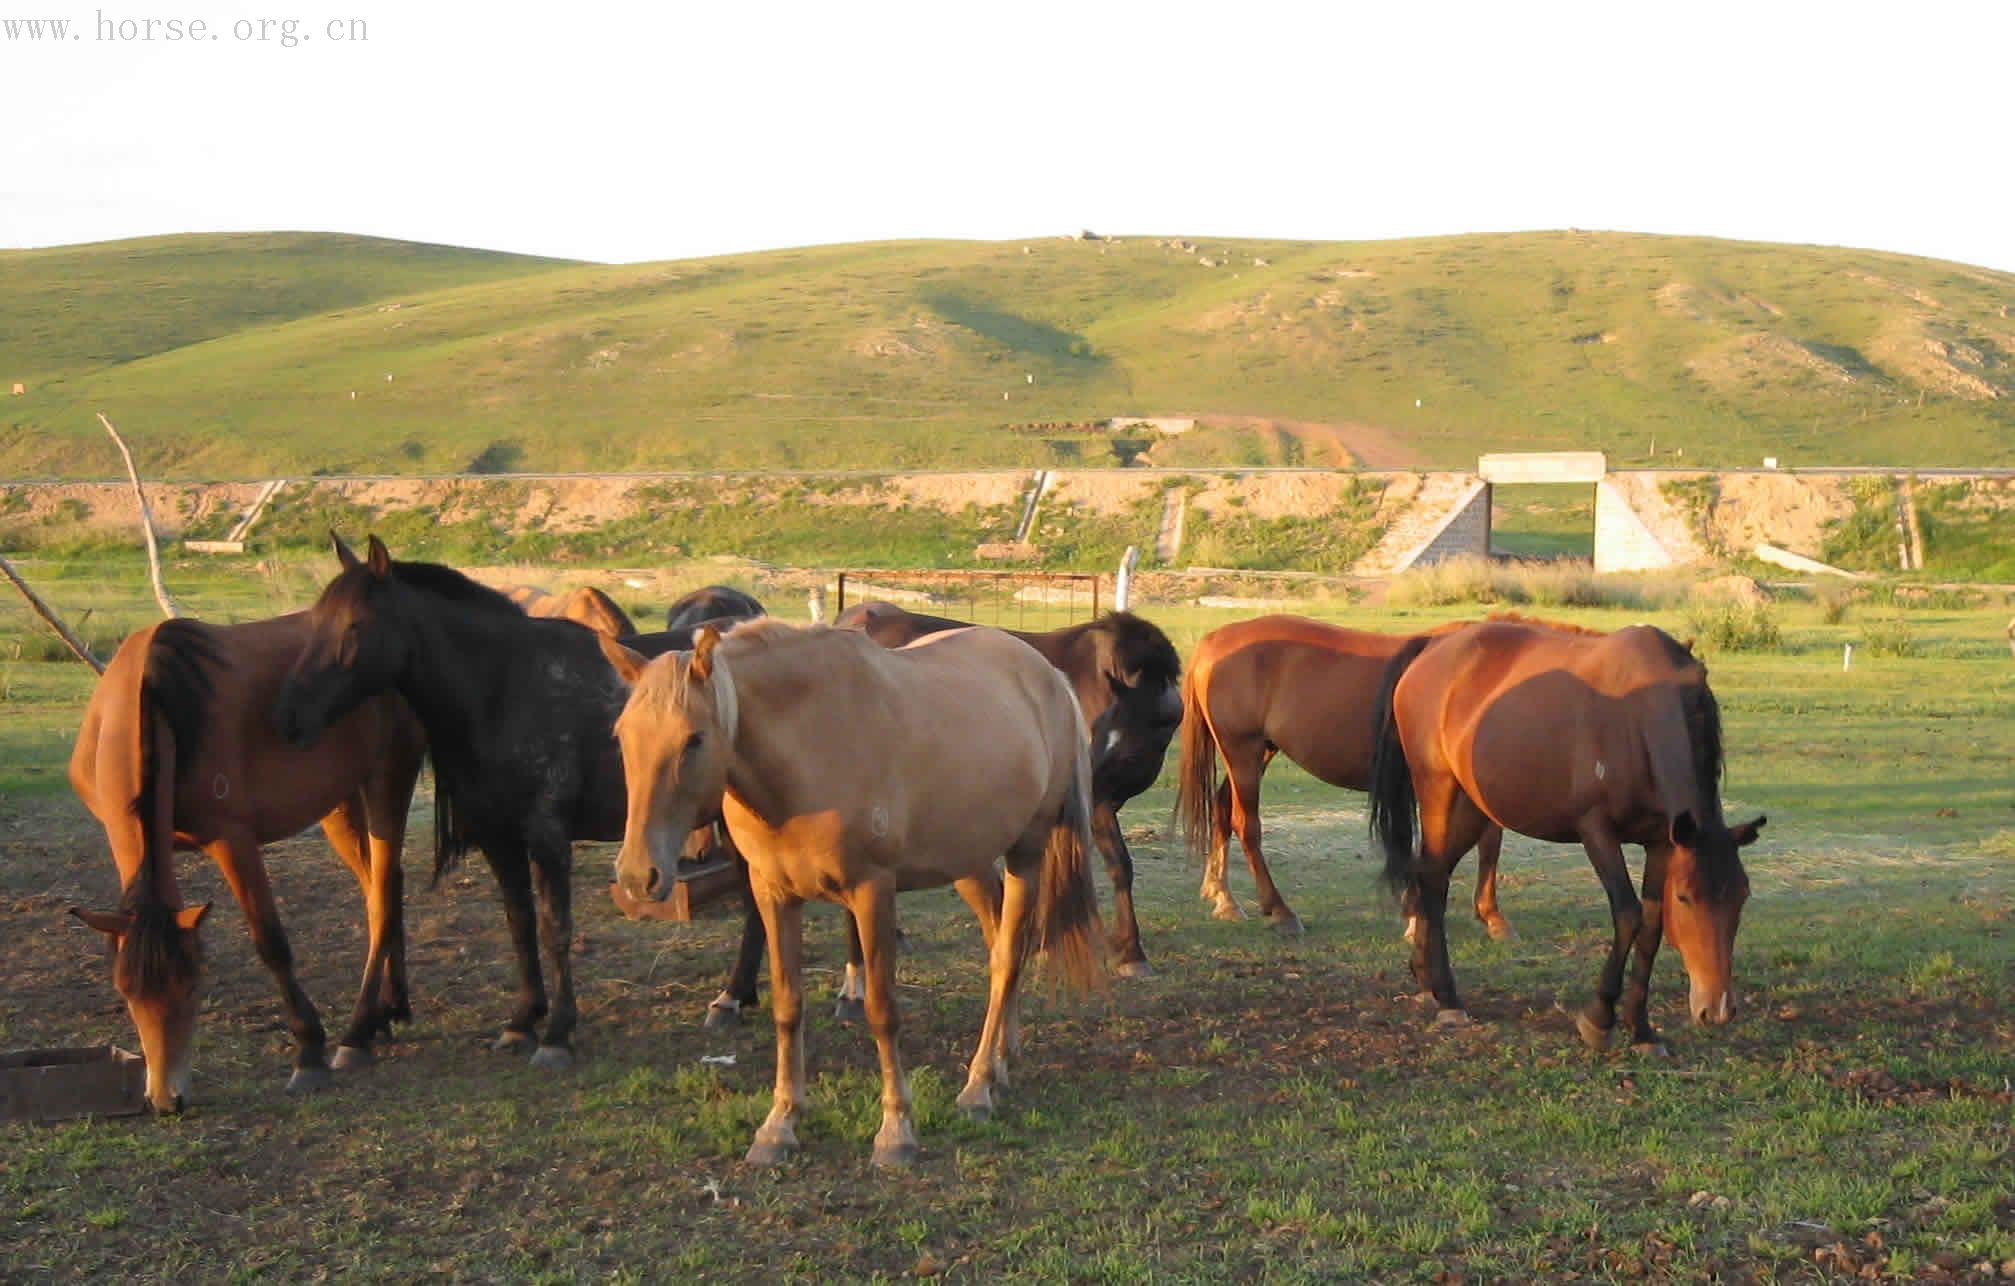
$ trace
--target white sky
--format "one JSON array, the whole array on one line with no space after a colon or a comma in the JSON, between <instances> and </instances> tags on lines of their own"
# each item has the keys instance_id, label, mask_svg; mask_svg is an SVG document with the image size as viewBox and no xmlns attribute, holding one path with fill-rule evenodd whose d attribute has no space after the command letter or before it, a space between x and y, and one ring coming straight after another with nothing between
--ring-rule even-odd
<instances>
[{"instance_id":1,"label":"white sky","mask_svg":"<svg viewBox=\"0 0 2015 1286\"><path fill-rule=\"evenodd\" d=\"M1339 239L1576 226L1875 247L2015 270L2015 166L2009 153L2015 4L1630 3L1123 4L939 0L918 4L730 0L654 5L428 3L424 0L179 0L174 4L0 0L0 17L70 16L83 39L35 42L0 31L0 246L42 245L181 231L317 228L620 262L869 239L1026 237L1072 231ZM205 19L217 40L120 44L97 37L103 20ZM309 39L291 48L235 38L234 20L296 18ZM330 19L363 21L362 42L327 39Z\"/></svg>"}]
</instances>

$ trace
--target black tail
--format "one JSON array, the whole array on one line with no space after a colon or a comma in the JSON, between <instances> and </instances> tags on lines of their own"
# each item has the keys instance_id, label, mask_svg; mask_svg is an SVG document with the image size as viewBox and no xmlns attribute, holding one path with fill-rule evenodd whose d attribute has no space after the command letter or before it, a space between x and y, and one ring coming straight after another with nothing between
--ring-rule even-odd
<instances>
[{"instance_id":1,"label":"black tail","mask_svg":"<svg viewBox=\"0 0 2015 1286\"><path fill-rule=\"evenodd\" d=\"M471 846L461 822L452 792L437 763L434 767L435 791L435 863L431 884L436 887L447 873L458 865Z\"/></svg>"},{"instance_id":2,"label":"black tail","mask_svg":"<svg viewBox=\"0 0 2015 1286\"><path fill-rule=\"evenodd\" d=\"M1385 879L1397 893L1411 877L1416 839L1416 797L1411 773L1394 715L1393 698L1399 679L1433 640L1429 635L1410 639L1389 661L1382 678L1373 713L1374 751L1371 774L1369 815L1371 831L1385 852Z\"/></svg>"},{"instance_id":3,"label":"black tail","mask_svg":"<svg viewBox=\"0 0 2015 1286\"><path fill-rule=\"evenodd\" d=\"M199 947L193 935L178 931L175 908L162 895L162 865L173 860L175 786L187 779L204 742L213 687L211 669L226 664L211 637L199 622L177 617L158 626L150 644L138 694L139 784L131 808L143 831L143 853L140 868L125 890L122 905L134 915L126 950L136 985L144 992L158 992L171 979L193 972Z\"/></svg>"}]
</instances>

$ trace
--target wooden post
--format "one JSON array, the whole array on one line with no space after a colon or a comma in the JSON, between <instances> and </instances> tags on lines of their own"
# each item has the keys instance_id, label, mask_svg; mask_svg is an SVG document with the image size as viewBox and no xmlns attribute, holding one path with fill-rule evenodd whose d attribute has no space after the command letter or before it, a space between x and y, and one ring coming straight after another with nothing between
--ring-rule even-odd
<instances>
[{"instance_id":1,"label":"wooden post","mask_svg":"<svg viewBox=\"0 0 2015 1286\"><path fill-rule=\"evenodd\" d=\"M121 453L139 506L152 584L157 602L166 617L174 618L182 614L166 589L161 570L156 535L148 505L131 454L120 435L106 416L101 412L96 415Z\"/></svg>"},{"instance_id":2,"label":"wooden post","mask_svg":"<svg viewBox=\"0 0 2015 1286\"><path fill-rule=\"evenodd\" d=\"M105 672L106 664L95 656L84 641L74 634L47 604L32 590L9 560L0 554L0 569L22 594L36 613L52 628L74 655L101 674Z\"/></svg>"}]
</instances>

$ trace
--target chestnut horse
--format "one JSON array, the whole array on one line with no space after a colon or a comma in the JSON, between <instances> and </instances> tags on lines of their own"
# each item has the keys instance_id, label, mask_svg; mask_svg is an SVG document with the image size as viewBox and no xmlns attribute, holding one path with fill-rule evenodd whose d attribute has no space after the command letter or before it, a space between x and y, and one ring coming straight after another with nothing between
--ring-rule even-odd
<instances>
[{"instance_id":1,"label":"chestnut horse","mask_svg":"<svg viewBox=\"0 0 2015 1286\"><path fill-rule=\"evenodd\" d=\"M537 587L525 585L503 586L501 591L529 616L572 620L608 637L623 637L637 633L631 619L611 597L599 589L587 586L576 587L562 595L557 595Z\"/></svg>"},{"instance_id":2,"label":"chestnut horse","mask_svg":"<svg viewBox=\"0 0 2015 1286\"><path fill-rule=\"evenodd\" d=\"M1120 976L1143 977L1152 974L1142 946L1133 902L1134 864L1116 815L1123 804L1154 786L1182 715L1180 658L1161 629L1135 614L1118 610L1092 621L1045 632L1002 631L1035 649L1071 682L1088 728L1100 726L1093 745L1092 829L1115 892L1112 948ZM930 634L971 627L973 623L911 612L887 602L871 601L849 607L835 620L835 626L859 629L886 647L899 647Z\"/></svg>"},{"instance_id":3,"label":"chestnut horse","mask_svg":"<svg viewBox=\"0 0 2015 1286\"><path fill-rule=\"evenodd\" d=\"M611 640L602 643L612 665L634 686L617 726L630 798L617 879L632 897L660 896L671 886L679 842L700 818L719 810L746 862L768 935L778 1058L773 1106L747 1154L753 1164L775 1164L795 1146L806 1095L800 963L805 900L839 901L858 921L866 957L866 1010L881 1060L883 1113L873 1152L877 1164L907 1164L919 1152L900 1050L894 990L894 901L897 890L953 883L981 920L991 962L988 1010L959 1106L977 1119L988 1116L1018 1048L1017 989L1033 926L1042 949L1080 986L1097 977L1100 940L1095 892L1088 873L1090 768L1077 701L1061 676L1030 649L994 630L961 629L890 652L853 630L757 621L722 637L703 627L694 651L648 661ZM1006 853L1004 888L993 864Z\"/></svg>"},{"instance_id":4,"label":"chestnut horse","mask_svg":"<svg viewBox=\"0 0 2015 1286\"><path fill-rule=\"evenodd\" d=\"M183 907L172 864L175 847L200 849L215 860L243 910L256 950L279 984L297 1051L289 1090L319 1089L330 1080L321 1018L294 974L291 951L260 852L261 844L292 835L316 820L363 888L370 938L362 985L336 1055L337 1068L368 1062L373 1039L410 1014L405 965L400 858L410 801L426 744L412 712L394 695L366 702L349 712L314 749L297 750L283 743L272 724L272 707L293 658L310 636L309 618L294 614L264 621L221 626L175 618L127 637L93 691L68 769L73 789L104 827L124 890L119 911L72 911L112 940L114 984L126 1001L145 1055L148 1102L159 1112L180 1111L189 1088L202 953L197 929L208 907Z\"/></svg>"},{"instance_id":5,"label":"chestnut horse","mask_svg":"<svg viewBox=\"0 0 2015 1286\"><path fill-rule=\"evenodd\" d=\"M1263 853L1259 797L1261 776L1278 753L1328 784L1359 791L1370 789L1375 736L1371 717L1386 665L1411 637L1344 629L1298 616L1271 615L1226 625L1205 635L1196 646L1182 687L1183 707L1177 810L1192 854L1205 862L1200 894L1219 919L1238 920L1245 916L1225 884L1230 835L1236 831L1252 872L1260 912L1282 932L1299 933L1302 924L1275 886ZM1493 825L1480 836L1474 911L1494 939L1516 936L1498 908L1495 884L1503 832ZM1408 940L1418 934L1417 919L1408 907ZM1217 782L1218 758L1224 761L1226 780Z\"/></svg>"},{"instance_id":6,"label":"chestnut horse","mask_svg":"<svg viewBox=\"0 0 2015 1286\"><path fill-rule=\"evenodd\" d=\"M1441 1009L1436 1022L1465 1022L1448 959L1443 921L1450 869L1491 824L1545 841L1583 844L1608 895L1615 933L1594 1001L1576 1018L1579 1034L1593 1048L1607 1047L1620 996L1635 1048L1663 1050L1648 1017L1649 981L1661 937L1669 933L1690 978L1689 1012L1699 1024L1725 1023L1733 1014L1732 949L1749 885L1738 850L1755 839L1764 817L1731 828L1724 822L1720 797L1723 752L1720 716L1703 664L1683 645L1652 626L1633 626L1608 635L1579 634L1518 621L1486 621L1409 641L1390 661L1377 701L1371 827L1384 849L1388 879L1413 893L1424 925L1413 947L1413 973ZM1643 901L1633 892L1621 845L1644 846ZM1623 964L1635 948L1628 995L1623 994Z\"/></svg>"}]
</instances>

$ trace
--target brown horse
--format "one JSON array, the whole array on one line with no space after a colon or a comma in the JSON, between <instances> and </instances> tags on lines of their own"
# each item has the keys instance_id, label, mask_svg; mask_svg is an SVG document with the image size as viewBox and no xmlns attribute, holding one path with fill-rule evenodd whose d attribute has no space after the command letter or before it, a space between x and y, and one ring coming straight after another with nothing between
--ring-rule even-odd
<instances>
[{"instance_id":1,"label":"brown horse","mask_svg":"<svg viewBox=\"0 0 2015 1286\"><path fill-rule=\"evenodd\" d=\"M1155 785L1182 714L1179 655L1165 634L1149 621L1121 610L1092 621L1045 632L1002 631L1032 647L1071 682L1089 732L1098 727L1091 749L1093 768L1092 828L1116 896L1112 945L1116 972L1125 977L1145 977L1153 972L1144 954L1133 902L1134 863L1117 818L1118 808ZM911 612L888 602L870 601L846 608L834 625L862 630L885 647L899 647L931 634L970 627L973 623Z\"/></svg>"},{"instance_id":2,"label":"brown horse","mask_svg":"<svg viewBox=\"0 0 2015 1286\"><path fill-rule=\"evenodd\" d=\"M572 620L609 637L624 637L637 633L631 619L609 595L593 587L579 586L560 596L527 584L502 587L502 592L530 616Z\"/></svg>"},{"instance_id":3,"label":"brown horse","mask_svg":"<svg viewBox=\"0 0 2015 1286\"><path fill-rule=\"evenodd\" d=\"M1259 794L1262 774L1276 754L1282 754L1325 783L1359 791L1369 790L1375 739L1371 717L1386 666L1409 638L1347 629L1292 615L1271 615L1227 625L1205 635L1194 652L1182 688L1184 701L1177 809L1192 853L1205 861L1200 893L1221 920L1245 918L1225 883L1230 834L1237 833L1252 873L1261 912L1282 932L1299 933L1302 924L1276 888L1263 854ZM1495 884L1503 832L1493 825L1480 836L1474 911L1493 939L1516 936L1498 908ZM1407 937L1417 936L1418 921L1409 908ZM1218 758L1225 764L1226 781L1217 782Z\"/></svg>"},{"instance_id":4,"label":"brown horse","mask_svg":"<svg viewBox=\"0 0 2015 1286\"><path fill-rule=\"evenodd\" d=\"M396 696L371 701L348 715L312 750L296 750L281 741L270 715L287 670L310 634L306 615L218 627L182 618L147 627L125 640L93 692L69 765L72 787L105 828L123 888L121 910L72 912L112 939L114 984L126 1001L146 1057L147 1099L158 1112L179 1111L188 1092L200 979L199 925L208 907L183 907L172 865L175 847L201 849L215 860L244 912L257 952L279 983L297 1050L289 1090L310 1090L328 1083L324 1028L298 979L259 847L317 821L364 891L370 940L362 985L335 1060L339 1068L368 1061L373 1038L411 1015L405 973L400 856L410 800L426 744L418 724Z\"/></svg>"},{"instance_id":5,"label":"brown horse","mask_svg":"<svg viewBox=\"0 0 2015 1286\"><path fill-rule=\"evenodd\" d=\"M1598 1049L1608 1044L1620 995L1635 1047L1663 1050L1648 1017L1649 976L1662 936L1669 934L1690 977L1690 1015L1702 1024L1724 1023L1733 1015L1732 948L1749 885L1738 850L1755 839L1764 817L1730 828L1723 819L1719 790L1723 758L1720 715L1703 666L1686 647L1652 626L1634 626L1606 635L1569 633L1526 622L1488 621L1409 641L1391 661L1377 702L1371 825L1385 851L1387 877L1414 894L1425 930L1413 944L1413 970L1440 1007L1438 1022L1464 1021L1448 960L1443 922L1450 869L1491 824L1545 841L1583 844L1608 894L1615 934L1594 1002L1576 1018L1581 1038ZM1621 845L1644 846L1643 901L1633 892ZM1623 967L1635 947L1629 994L1623 995Z\"/></svg>"},{"instance_id":6,"label":"brown horse","mask_svg":"<svg viewBox=\"0 0 2015 1286\"><path fill-rule=\"evenodd\" d=\"M1018 1049L1016 993L1033 917L1043 951L1057 958L1072 982L1089 985L1097 976L1100 941L1095 893L1087 869L1090 768L1076 700L1060 675L1032 651L994 630L961 630L889 652L855 631L757 621L722 638L703 628L694 651L649 661L608 640L602 650L634 688L617 724L630 800L617 879L634 898L670 887L680 841L697 819L719 809L748 866L769 941L778 1055L774 1104L747 1155L752 1164L775 1164L793 1148L805 1098L800 961L803 902L815 898L839 902L856 916L866 955L868 1020L881 1056L883 1114L873 1156L878 1164L907 1163L918 1152L894 1000L894 901L897 890L953 884L977 913L989 945L991 974L987 1015L959 1106L984 1119ZM1007 854L1004 891L993 863Z\"/></svg>"}]
</instances>

